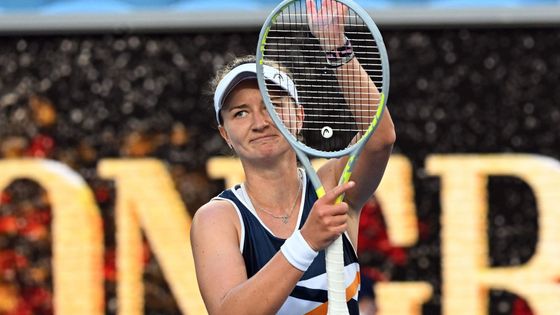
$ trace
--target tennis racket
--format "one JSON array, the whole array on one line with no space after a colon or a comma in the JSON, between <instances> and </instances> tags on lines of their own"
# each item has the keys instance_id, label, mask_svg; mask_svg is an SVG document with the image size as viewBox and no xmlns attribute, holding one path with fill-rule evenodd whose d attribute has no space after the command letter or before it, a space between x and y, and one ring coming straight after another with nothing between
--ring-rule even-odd
<instances>
[{"instance_id":1,"label":"tennis racket","mask_svg":"<svg viewBox=\"0 0 560 315\"><path fill-rule=\"evenodd\" d=\"M268 111L275 124L293 148L320 198L326 193L310 161L310 157L335 158L348 155L348 161L339 182L348 182L356 160L368 139L372 136L382 117L389 88L389 63L382 37L377 27L366 11L351 0L285 0L276 7L267 18L261 30L256 54L258 84ZM344 269L342 242L340 237L326 249L326 265L328 281L328 313L332 315L348 314ZM287 92L290 97L291 107L281 103L279 96ZM276 71L275 80L270 80L271 67ZM287 83L279 85L282 80ZM337 201L343 200L343 195Z\"/></svg>"}]
</instances>

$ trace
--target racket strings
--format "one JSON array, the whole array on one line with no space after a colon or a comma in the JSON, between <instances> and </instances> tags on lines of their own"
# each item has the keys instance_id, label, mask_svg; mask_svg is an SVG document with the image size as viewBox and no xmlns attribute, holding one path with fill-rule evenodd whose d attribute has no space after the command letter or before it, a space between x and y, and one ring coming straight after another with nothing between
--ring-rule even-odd
<instances>
[{"instance_id":1,"label":"racket strings","mask_svg":"<svg viewBox=\"0 0 560 315\"><path fill-rule=\"evenodd\" d=\"M384 90L383 81L384 77L381 54L377 47L377 41L364 21L348 6L343 15L333 12L326 12L328 22L336 21L338 16L343 16L344 34L350 41L356 58L376 88L369 87L363 76L351 71L338 71L329 67L326 58L326 53L321 44L328 43L329 39L312 36L305 1L297 1L285 7L276 17L269 30L262 50L263 58L267 63L280 65L285 68L295 83L297 91L297 104L303 108L303 124L299 115L286 115L279 112L280 120L298 139L302 138L306 146L322 151L339 151L356 144L366 132L379 107L380 93ZM281 92L281 88L273 83L266 83L269 94ZM327 27L337 27L337 25L330 25ZM344 87L340 86L343 80ZM298 124L302 126L295 129Z\"/></svg>"},{"instance_id":2,"label":"racket strings","mask_svg":"<svg viewBox=\"0 0 560 315\"><path fill-rule=\"evenodd\" d=\"M303 83L296 86L299 88L304 88L309 89L308 93L310 98L314 98L318 95L323 95L327 94L340 95L337 91L329 90L320 91L320 89L325 89L331 87L330 83L336 83L333 81L327 81L319 82L323 84L313 84L315 83L320 83L316 81L309 81L308 84ZM365 100L372 98L368 96L367 98L356 96L347 96L346 99L349 100ZM277 89L276 86L269 87L269 91L273 92L274 91L279 92L283 91ZM347 82L354 84L360 83L362 81L356 81L348 80ZM382 88L382 83L380 80L378 86L376 83L377 88ZM369 92L369 95L378 95L378 93ZM368 93L362 89L361 89L363 93Z\"/></svg>"}]
</instances>

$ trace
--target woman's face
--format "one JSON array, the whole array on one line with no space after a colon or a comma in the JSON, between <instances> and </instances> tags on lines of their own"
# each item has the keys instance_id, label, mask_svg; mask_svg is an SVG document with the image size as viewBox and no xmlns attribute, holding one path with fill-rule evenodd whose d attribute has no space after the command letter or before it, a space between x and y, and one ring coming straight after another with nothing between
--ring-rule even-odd
<instances>
[{"instance_id":1,"label":"woman's face","mask_svg":"<svg viewBox=\"0 0 560 315\"><path fill-rule=\"evenodd\" d=\"M271 100L274 106L275 110L277 114L280 119L290 132L292 134L296 137L300 130L302 126L303 122L303 113L302 108L297 106L292 97L291 97L285 92L279 92L275 93L276 95L272 94L275 92L270 92Z\"/></svg>"},{"instance_id":2,"label":"woman's face","mask_svg":"<svg viewBox=\"0 0 560 315\"><path fill-rule=\"evenodd\" d=\"M235 87L225 100L222 110L223 126L220 127L220 132L226 141L230 144L240 157L252 158L271 157L290 149L289 145L274 124L267 111L256 80L246 80ZM303 116L302 108L297 108L290 97L285 95L270 95L281 119L286 121L286 125L295 135L301 127Z\"/></svg>"}]
</instances>

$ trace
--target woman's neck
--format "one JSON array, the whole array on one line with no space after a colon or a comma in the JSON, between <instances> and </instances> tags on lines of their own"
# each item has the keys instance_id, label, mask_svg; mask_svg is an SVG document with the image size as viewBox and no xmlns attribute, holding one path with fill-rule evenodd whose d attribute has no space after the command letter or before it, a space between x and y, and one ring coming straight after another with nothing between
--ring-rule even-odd
<instances>
[{"instance_id":1,"label":"woman's neck","mask_svg":"<svg viewBox=\"0 0 560 315\"><path fill-rule=\"evenodd\" d=\"M285 214L292 207L292 203L299 193L301 188L299 172L297 168L297 164L294 158L292 162L278 163L264 167L257 167L248 165L244 165L245 175L245 187L256 207L266 208L270 212L281 215Z\"/></svg>"}]
</instances>

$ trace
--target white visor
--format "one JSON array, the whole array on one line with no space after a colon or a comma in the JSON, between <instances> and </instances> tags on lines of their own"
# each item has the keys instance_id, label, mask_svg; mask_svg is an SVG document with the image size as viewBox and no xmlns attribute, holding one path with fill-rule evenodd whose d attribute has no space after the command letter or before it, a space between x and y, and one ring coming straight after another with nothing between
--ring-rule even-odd
<instances>
[{"instance_id":1,"label":"white visor","mask_svg":"<svg viewBox=\"0 0 560 315\"><path fill-rule=\"evenodd\" d=\"M240 83L249 79L257 79L256 68L256 63L245 63L247 64L242 64L236 67L226 74L223 79L219 83L214 94L214 104L217 123L221 125L220 118L220 110L223 106L223 102L234 88ZM294 83L290 77L285 73L273 67L264 64L263 69L264 77L288 92L291 97L298 103L297 91Z\"/></svg>"}]
</instances>

